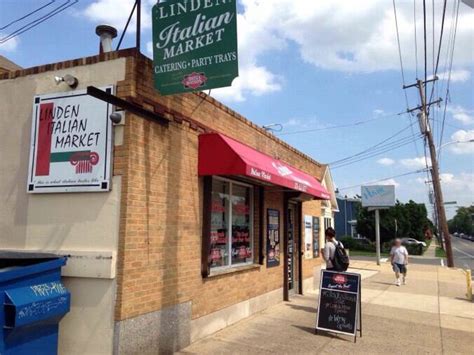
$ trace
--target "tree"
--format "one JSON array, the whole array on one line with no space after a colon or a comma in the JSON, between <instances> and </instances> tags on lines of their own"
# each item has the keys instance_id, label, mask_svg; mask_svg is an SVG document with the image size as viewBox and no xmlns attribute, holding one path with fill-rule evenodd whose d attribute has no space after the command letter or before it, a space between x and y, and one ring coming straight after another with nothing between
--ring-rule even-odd
<instances>
[{"instance_id":1,"label":"tree","mask_svg":"<svg viewBox=\"0 0 474 355\"><path fill-rule=\"evenodd\" d=\"M454 232L467 234L470 235L474 233L473 221L474 215L474 205L469 207L461 207L457 209L456 215L452 219L448 221L448 225L450 233L454 233Z\"/></svg>"},{"instance_id":2,"label":"tree","mask_svg":"<svg viewBox=\"0 0 474 355\"><path fill-rule=\"evenodd\" d=\"M433 230L433 225L429 219L425 204L419 204L411 200L405 204L398 201L394 207L380 211L380 226L381 242L387 242L395 238L411 237L420 240L424 240L426 228ZM357 223L357 232L362 235L372 240L375 240L375 215L373 211L369 212L367 208L360 208Z\"/></svg>"}]
</instances>

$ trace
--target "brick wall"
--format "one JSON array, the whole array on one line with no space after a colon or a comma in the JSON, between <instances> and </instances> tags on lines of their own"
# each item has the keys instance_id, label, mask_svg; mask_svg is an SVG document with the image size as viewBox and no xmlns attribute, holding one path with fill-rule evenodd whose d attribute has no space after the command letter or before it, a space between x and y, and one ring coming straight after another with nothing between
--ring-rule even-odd
<instances>
[{"instance_id":1,"label":"brick wall","mask_svg":"<svg viewBox=\"0 0 474 355\"><path fill-rule=\"evenodd\" d=\"M118 96L135 96L140 104L150 109L165 111L165 115L172 120L167 128L127 113L123 151L117 151L115 157L115 173L123 175L122 213L120 234L116 318L120 320L143 314L182 302L192 301L192 317L197 318L239 302L279 288L283 286L283 258L279 267L268 269L263 265L249 270L202 279L200 269L202 206L202 180L197 176L198 136L203 131L217 131L225 134L320 178L324 167L269 134L213 99L203 94L191 94L160 97L153 87L151 62L141 57L128 57L126 80L118 85ZM266 187L264 217L268 208L279 209L281 214L281 235L283 235L283 191ZM304 260L303 273L305 278L311 276L313 268L320 260ZM319 215L319 202L311 202L315 215ZM254 238L258 241L258 221L256 217ZM258 256L258 247L253 254Z\"/></svg>"}]
</instances>

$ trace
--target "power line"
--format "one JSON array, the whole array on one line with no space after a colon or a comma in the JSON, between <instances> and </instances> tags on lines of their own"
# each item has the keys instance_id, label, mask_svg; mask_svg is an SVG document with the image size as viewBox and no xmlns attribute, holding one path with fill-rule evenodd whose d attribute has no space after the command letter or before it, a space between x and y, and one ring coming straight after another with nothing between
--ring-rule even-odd
<instances>
[{"instance_id":1,"label":"power line","mask_svg":"<svg viewBox=\"0 0 474 355\"><path fill-rule=\"evenodd\" d=\"M398 20L396 7L395 0L392 0L394 13L397 39L398 46L399 58L400 63L402 80L403 86L405 86L406 80L405 82L405 77L403 63L399 33ZM409 106L408 97L406 91L404 91L405 98L407 110L408 110Z\"/></svg>"},{"instance_id":2,"label":"power line","mask_svg":"<svg viewBox=\"0 0 474 355\"><path fill-rule=\"evenodd\" d=\"M71 0L67 0L67 1L50 12L20 28L6 36L0 39L0 45L15 37L37 26L46 21L50 18L64 11L78 2L80 0L74 0L70 4Z\"/></svg>"},{"instance_id":3,"label":"power line","mask_svg":"<svg viewBox=\"0 0 474 355\"><path fill-rule=\"evenodd\" d=\"M454 32L452 45L451 56L449 72L448 77L446 95L443 115L441 132L439 142L439 146L443 145L442 144L445 126L446 116L447 111L448 99L450 92L450 86L454 55L455 45L458 23L459 13L459 9L460 1L458 1L458 3L456 13L456 17L454 27Z\"/></svg>"},{"instance_id":4,"label":"power line","mask_svg":"<svg viewBox=\"0 0 474 355\"><path fill-rule=\"evenodd\" d=\"M415 51L415 69L416 77L418 77L418 53L417 34L417 29L416 10L416 0L413 1L414 7L413 5L414 12L413 10L414 29L414 33Z\"/></svg>"},{"instance_id":5,"label":"power line","mask_svg":"<svg viewBox=\"0 0 474 355\"><path fill-rule=\"evenodd\" d=\"M438 46L438 50L435 68L434 69L434 73L433 77L437 77L436 76L438 72L440 57L442 46L443 37L445 20L446 10L447 4L447 0L444 0L442 17L440 35ZM427 102L431 102L434 94L434 88L435 86L433 85L429 101ZM433 42L433 55L434 53L434 40ZM433 36L434 34L434 26L433 28ZM433 25L434 23L434 16L433 18Z\"/></svg>"},{"instance_id":6,"label":"power line","mask_svg":"<svg viewBox=\"0 0 474 355\"><path fill-rule=\"evenodd\" d=\"M331 169L336 169L340 168L357 163L358 162L372 158L400 148L404 146L408 145L414 142L418 139L421 137L419 137L414 139L411 137L406 137L409 138L409 139L392 146L386 148L381 150L375 151L374 152L359 158L355 160L350 161L333 166L331 164Z\"/></svg>"},{"instance_id":7,"label":"power line","mask_svg":"<svg viewBox=\"0 0 474 355\"><path fill-rule=\"evenodd\" d=\"M426 84L427 80L427 31L426 12L426 0L423 0L423 30L424 36L423 34L424 40L424 81ZM426 85L425 86L425 97L427 96Z\"/></svg>"},{"instance_id":8,"label":"power line","mask_svg":"<svg viewBox=\"0 0 474 355\"><path fill-rule=\"evenodd\" d=\"M3 30L14 24L19 22L28 17L38 12L47 7L56 1L57 0L51 0L50 2L34 10L19 18L14 20L2 27L0 27L0 30Z\"/></svg>"},{"instance_id":9,"label":"power line","mask_svg":"<svg viewBox=\"0 0 474 355\"><path fill-rule=\"evenodd\" d=\"M278 136L281 136L297 134L314 132L321 131L343 128L351 127L365 124L371 122L380 120L386 118L396 117L400 114L388 114L386 115L381 115L381 116L370 119L355 122L347 124L337 125L330 126L326 127L311 129L297 131L280 133Z\"/></svg>"},{"instance_id":10,"label":"power line","mask_svg":"<svg viewBox=\"0 0 474 355\"><path fill-rule=\"evenodd\" d=\"M347 161L353 159L351 158L356 158L364 154L365 153L369 152L376 148L383 148L380 146L382 146L387 142L399 135L408 129L413 125L413 123L399 131L374 145L369 147L366 149L358 153L345 158L340 159L329 163L329 165L333 165ZM395 143L411 137L405 137L398 140L385 145L385 147Z\"/></svg>"},{"instance_id":11,"label":"power line","mask_svg":"<svg viewBox=\"0 0 474 355\"><path fill-rule=\"evenodd\" d=\"M341 188L338 188L338 190L346 190L365 185L377 183L385 181L392 179L406 176L415 174L424 173L426 169L421 169L414 171L408 172L401 174L388 177L377 180L375 180L359 184Z\"/></svg>"}]
</instances>

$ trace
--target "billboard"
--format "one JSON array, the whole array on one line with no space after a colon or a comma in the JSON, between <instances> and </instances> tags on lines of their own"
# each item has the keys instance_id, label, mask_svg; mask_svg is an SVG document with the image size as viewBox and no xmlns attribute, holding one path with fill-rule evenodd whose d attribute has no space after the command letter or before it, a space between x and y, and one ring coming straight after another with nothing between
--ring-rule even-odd
<instances>
[{"instance_id":1,"label":"billboard","mask_svg":"<svg viewBox=\"0 0 474 355\"><path fill-rule=\"evenodd\" d=\"M391 207L395 205L395 185L374 185L372 186L362 186L361 190L362 202L362 207Z\"/></svg>"},{"instance_id":2,"label":"billboard","mask_svg":"<svg viewBox=\"0 0 474 355\"><path fill-rule=\"evenodd\" d=\"M167 95L230 86L234 78L238 76L237 29L237 21L236 0L169 0L157 3L152 10L153 38L153 64L155 87L163 95Z\"/></svg>"},{"instance_id":3,"label":"billboard","mask_svg":"<svg viewBox=\"0 0 474 355\"><path fill-rule=\"evenodd\" d=\"M111 160L112 150L112 125L109 115L112 111L112 105L87 95L85 90L41 95L34 97L27 191L31 193L78 192L110 191ZM100 88L109 93L113 93L113 86Z\"/></svg>"}]
</instances>

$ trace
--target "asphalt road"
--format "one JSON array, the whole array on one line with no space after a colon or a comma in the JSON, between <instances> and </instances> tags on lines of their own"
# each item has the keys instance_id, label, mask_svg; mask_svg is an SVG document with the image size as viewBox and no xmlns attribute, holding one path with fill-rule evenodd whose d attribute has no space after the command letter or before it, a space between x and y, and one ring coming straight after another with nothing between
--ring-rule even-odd
<instances>
[{"instance_id":1,"label":"asphalt road","mask_svg":"<svg viewBox=\"0 0 474 355\"><path fill-rule=\"evenodd\" d=\"M455 237L452 237L452 245L454 261L455 266L460 268L467 269L471 269L474 278L474 242Z\"/></svg>"}]
</instances>

